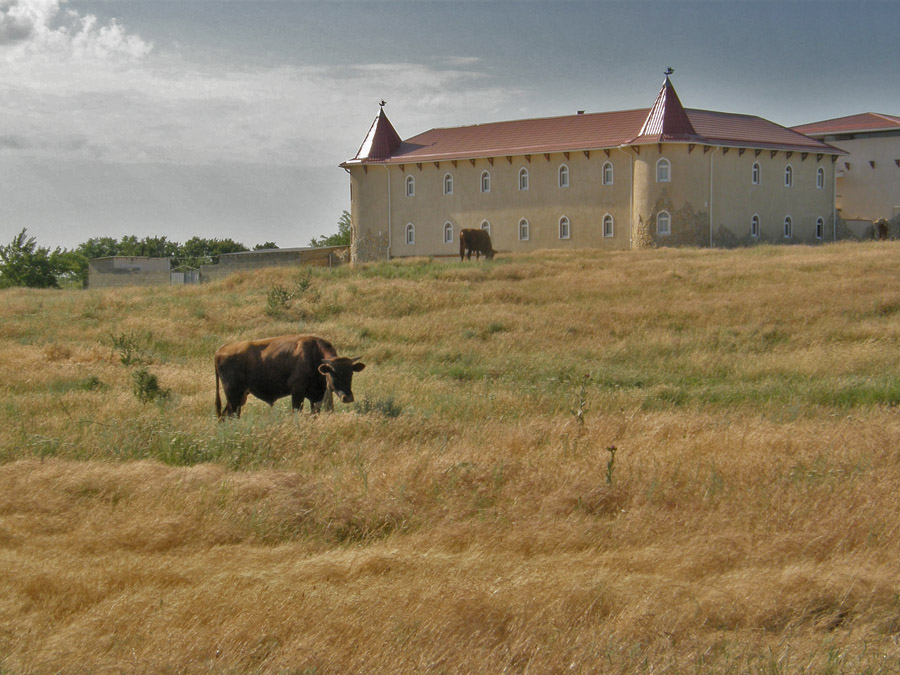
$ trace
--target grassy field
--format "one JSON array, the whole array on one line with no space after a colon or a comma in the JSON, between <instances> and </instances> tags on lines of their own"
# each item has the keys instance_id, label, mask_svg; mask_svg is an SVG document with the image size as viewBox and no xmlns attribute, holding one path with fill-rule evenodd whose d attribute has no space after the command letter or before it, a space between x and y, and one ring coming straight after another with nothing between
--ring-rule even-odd
<instances>
[{"instance_id":1,"label":"grassy field","mask_svg":"<svg viewBox=\"0 0 900 675\"><path fill-rule=\"evenodd\" d=\"M0 298L0 673L129 671L218 672L899 672L900 662L900 242L753 249L547 252L499 258L492 264L417 260L313 271L275 270L241 274L204 286L75 291L5 290ZM324 335L346 356L360 356L368 367L353 380L357 402L328 415L291 414L287 398L271 408L252 398L239 421L215 422L212 354L222 342L299 332Z\"/></svg>"}]
</instances>

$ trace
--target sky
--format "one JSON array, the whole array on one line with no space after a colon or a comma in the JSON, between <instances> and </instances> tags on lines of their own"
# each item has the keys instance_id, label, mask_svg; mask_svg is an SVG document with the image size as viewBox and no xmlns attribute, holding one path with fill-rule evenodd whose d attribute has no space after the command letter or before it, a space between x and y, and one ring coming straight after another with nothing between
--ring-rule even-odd
<instances>
[{"instance_id":1,"label":"sky","mask_svg":"<svg viewBox=\"0 0 900 675\"><path fill-rule=\"evenodd\" d=\"M93 237L164 236L179 243L193 237L234 239L250 247L270 240L282 247L306 246L312 237L334 233L343 210L349 210L349 176L337 165L355 155L384 99L386 113L403 139L433 128L516 119L651 107L662 84L666 67L675 68L672 81L685 107L758 115L786 126L864 112L900 115L900 2L689 0L611 2L521 1L448 2L369 0L0 0L0 246L25 228L42 246L71 248Z\"/></svg>"}]
</instances>

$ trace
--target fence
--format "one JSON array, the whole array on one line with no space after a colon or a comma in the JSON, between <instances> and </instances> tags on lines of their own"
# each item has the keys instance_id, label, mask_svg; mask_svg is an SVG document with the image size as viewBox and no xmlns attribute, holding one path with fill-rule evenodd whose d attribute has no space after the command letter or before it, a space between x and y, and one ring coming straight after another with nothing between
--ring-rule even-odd
<instances>
[{"instance_id":1,"label":"fence","mask_svg":"<svg viewBox=\"0 0 900 675\"><path fill-rule=\"evenodd\" d=\"M219 255L217 263L203 266L198 269L172 271L170 258L157 258L133 256L115 256L90 260L87 287L92 288L114 287L130 285L156 285L201 283L218 280L236 272L273 267L296 266L336 266L349 261L349 248L344 246L315 248L269 249Z\"/></svg>"}]
</instances>

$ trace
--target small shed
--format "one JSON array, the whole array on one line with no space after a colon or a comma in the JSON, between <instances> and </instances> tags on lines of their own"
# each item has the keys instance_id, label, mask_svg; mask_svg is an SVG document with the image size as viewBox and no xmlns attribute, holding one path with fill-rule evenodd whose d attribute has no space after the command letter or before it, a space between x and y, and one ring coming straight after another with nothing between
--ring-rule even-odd
<instances>
[{"instance_id":1,"label":"small shed","mask_svg":"<svg viewBox=\"0 0 900 675\"><path fill-rule=\"evenodd\" d=\"M170 268L170 261L168 257L163 258L139 256L112 256L94 259L89 262L87 288L100 288L133 285L167 285L171 283Z\"/></svg>"}]
</instances>

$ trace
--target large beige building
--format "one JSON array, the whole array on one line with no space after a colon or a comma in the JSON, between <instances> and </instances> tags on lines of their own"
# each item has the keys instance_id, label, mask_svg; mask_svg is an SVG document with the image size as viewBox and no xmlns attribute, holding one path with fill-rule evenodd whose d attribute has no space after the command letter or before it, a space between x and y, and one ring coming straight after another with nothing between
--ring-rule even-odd
<instances>
[{"instance_id":1,"label":"large beige building","mask_svg":"<svg viewBox=\"0 0 900 675\"><path fill-rule=\"evenodd\" d=\"M497 251L592 247L618 249L673 245L730 246L756 242L813 243L835 239L835 162L843 151L758 117L683 108L668 75L653 106L645 109L524 120L431 130L403 141L381 109L356 156L342 164L351 179L352 260L367 261L409 256L450 256L458 253L458 232L464 228L488 229Z\"/></svg>"},{"instance_id":2,"label":"large beige building","mask_svg":"<svg viewBox=\"0 0 900 675\"><path fill-rule=\"evenodd\" d=\"M816 139L838 146L849 154L837 161L837 184L836 205L842 218L848 221L874 221L880 219L890 219L900 216L900 117L874 113L864 113L802 125L792 129Z\"/></svg>"}]
</instances>

